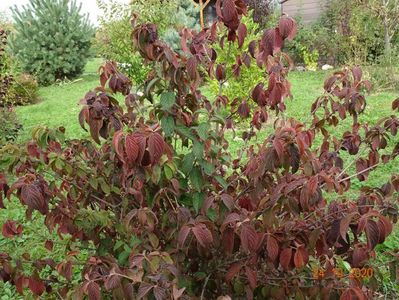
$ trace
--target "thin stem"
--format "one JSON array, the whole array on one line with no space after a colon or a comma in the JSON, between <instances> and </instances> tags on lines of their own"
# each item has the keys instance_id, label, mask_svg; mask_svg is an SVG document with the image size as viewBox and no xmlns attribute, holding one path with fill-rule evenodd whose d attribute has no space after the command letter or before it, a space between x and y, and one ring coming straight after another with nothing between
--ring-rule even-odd
<instances>
[{"instance_id":1,"label":"thin stem","mask_svg":"<svg viewBox=\"0 0 399 300\"><path fill-rule=\"evenodd\" d=\"M204 299L204 295L205 293L206 287L210 278L212 274L211 272L206 278L203 286L200 298L200 300L203 300Z\"/></svg>"},{"instance_id":2,"label":"thin stem","mask_svg":"<svg viewBox=\"0 0 399 300\"><path fill-rule=\"evenodd\" d=\"M340 181L337 182L340 183L351 179L352 178L362 174L366 172L371 170L381 164L382 163L378 163L374 165L359 172L357 172L357 173L340 180Z\"/></svg>"}]
</instances>

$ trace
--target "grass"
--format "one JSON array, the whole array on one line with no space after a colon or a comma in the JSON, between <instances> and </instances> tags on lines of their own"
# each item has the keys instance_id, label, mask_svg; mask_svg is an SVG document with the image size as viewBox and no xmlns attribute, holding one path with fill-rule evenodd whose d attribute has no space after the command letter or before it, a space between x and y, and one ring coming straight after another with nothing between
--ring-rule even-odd
<instances>
[{"instance_id":1,"label":"grass","mask_svg":"<svg viewBox=\"0 0 399 300\"><path fill-rule=\"evenodd\" d=\"M23 125L23 130L19 138L21 142L29 139L31 130L36 126L43 125L52 128L62 126L66 127L66 134L68 138L85 138L90 136L80 126L78 122L78 114L80 110L79 100L90 90L99 85L98 76L96 72L101 62L101 59L94 59L87 64L84 74L77 80L40 88L39 94L43 101L33 105L16 108L19 119ZM309 119L311 103L323 92L323 82L330 72L318 71L316 72L292 72L290 77L294 99L287 102L287 111L286 115L304 121ZM18 241L9 246L22 253L29 248L32 255L36 256L46 251L42 243L42 237L36 235L35 231L40 231L42 235L47 235L42 228L42 217L37 215L24 226L29 228ZM368 107L360 120L375 124L381 116L392 114L391 103L398 95L393 92L381 92L367 96ZM380 168L371 174L366 184L373 185L381 184L389 179L392 173L398 170L399 162L394 162ZM7 211L0 212L0 225L7 219L24 220L24 213L18 200L14 199L9 205ZM384 244L378 247L379 253L396 248L399 243L399 231L398 229L388 238ZM10 286L3 286L4 294L0 300L11 299L15 296ZM242 148L242 143L231 138L230 146L232 153ZM335 135L341 135L350 123L345 123L333 130ZM271 126L260 132L258 139L264 138L270 130ZM355 192L359 190L364 184L355 180L353 183ZM62 255L63 248L57 248L55 255ZM6 241L0 236L0 247L5 245ZM393 289L384 280L384 288ZM10 289L11 297L6 296ZM379 262L384 263L384 258Z\"/></svg>"},{"instance_id":2,"label":"grass","mask_svg":"<svg viewBox=\"0 0 399 300\"><path fill-rule=\"evenodd\" d=\"M16 109L18 117L23 126L23 131L19 140L26 140L30 138L31 131L35 126L44 125L53 128L61 126L65 127L68 138L79 138L88 137L88 134L80 126L78 122L78 115L81 108L79 104L79 100L84 97L85 93L99 85L99 79L97 70L101 63L101 59L97 58L89 61L82 76L78 79L71 82L64 82L62 83L40 88L39 94L42 100L38 103L30 106L19 107Z\"/></svg>"}]
</instances>

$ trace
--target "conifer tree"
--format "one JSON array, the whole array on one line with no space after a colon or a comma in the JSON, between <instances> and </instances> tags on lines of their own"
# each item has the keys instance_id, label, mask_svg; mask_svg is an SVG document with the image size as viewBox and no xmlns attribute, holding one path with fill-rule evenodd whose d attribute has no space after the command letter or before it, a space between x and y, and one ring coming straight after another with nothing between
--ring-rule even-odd
<instances>
[{"instance_id":1,"label":"conifer tree","mask_svg":"<svg viewBox=\"0 0 399 300\"><path fill-rule=\"evenodd\" d=\"M15 7L12 9L16 32L10 43L11 48L16 58L21 65L24 71L36 75L41 84L50 84L58 79L73 78L81 74L89 56L89 50L93 34L93 30L87 16L80 13L81 9L81 5L77 5L76 1L64 0L30 0L29 4L20 10Z\"/></svg>"}]
</instances>

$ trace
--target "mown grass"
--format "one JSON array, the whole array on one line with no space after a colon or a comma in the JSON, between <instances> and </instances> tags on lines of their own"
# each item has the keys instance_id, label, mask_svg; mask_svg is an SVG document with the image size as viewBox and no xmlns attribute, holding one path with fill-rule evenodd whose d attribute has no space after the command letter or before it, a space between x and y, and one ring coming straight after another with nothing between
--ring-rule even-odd
<instances>
[{"instance_id":1,"label":"mown grass","mask_svg":"<svg viewBox=\"0 0 399 300\"><path fill-rule=\"evenodd\" d=\"M78 122L78 114L80 110L79 101L88 91L99 85L97 70L101 62L99 58L89 62L82 77L77 80L40 88L40 94L42 101L36 104L17 108L17 114L23 126L23 130L19 138L21 142L30 139L31 130L36 126L43 125L52 128L62 126L66 128L66 137L71 138L84 138L89 137L88 133L82 130ZM292 85L293 100L288 100L286 115L302 121L310 121L310 108L312 103L323 91L323 82L330 72L320 71L316 72L292 72L289 79ZM46 252L43 243L48 232L42 225L43 220L41 216L35 215L32 221L25 224L25 230L23 236L11 243L0 236L0 248L8 249L22 254L27 251L31 253L32 257L37 257ZM367 96L368 106L360 121L366 121L371 125L375 123L383 116L392 114L391 103L398 95L394 92L381 92ZM353 180L354 192L353 197L365 183L372 186L380 185L387 181L393 172L397 172L399 165L397 161L380 168L371 174L368 181L364 183ZM0 211L0 224L9 219L24 221L24 213L18 200L14 198L8 205L8 211ZM399 246L399 231L397 227L395 231L383 244L378 247L378 252L391 251ZM0 286L4 292L0 299L15 299L14 290L9 286ZM230 148L231 153L236 152L242 148L242 140L233 139L231 135ZM333 134L339 136L346 130L350 129L349 119L337 128L333 129ZM258 140L262 140L271 131L272 123L259 133ZM387 280L383 281L384 288L390 290L395 289L395 284ZM57 246L52 256L63 256L62 244ZM379 258L381 265L385 262L384 257Z\"/></svg>"}]
</instances>

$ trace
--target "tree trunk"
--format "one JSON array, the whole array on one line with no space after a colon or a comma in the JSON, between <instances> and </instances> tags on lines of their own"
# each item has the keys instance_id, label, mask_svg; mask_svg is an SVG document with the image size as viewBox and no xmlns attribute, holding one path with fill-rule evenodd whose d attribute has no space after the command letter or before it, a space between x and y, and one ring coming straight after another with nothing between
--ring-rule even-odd
<instances>
[{"instance_id":1,"label":"tree trunk","mask_svg":"<svg viewBox=\"0 0 399 300\"><path fill-rule=\"evenodd\" d=\"M388 16L389 11L387 5L388 7L388 0L385 0L383 1L384 5L384 21L383 19L384 27L384 54L388 57L390 56L391 48L391 37L389 27L389 14Z\"/></svg>"}]
</instances>

